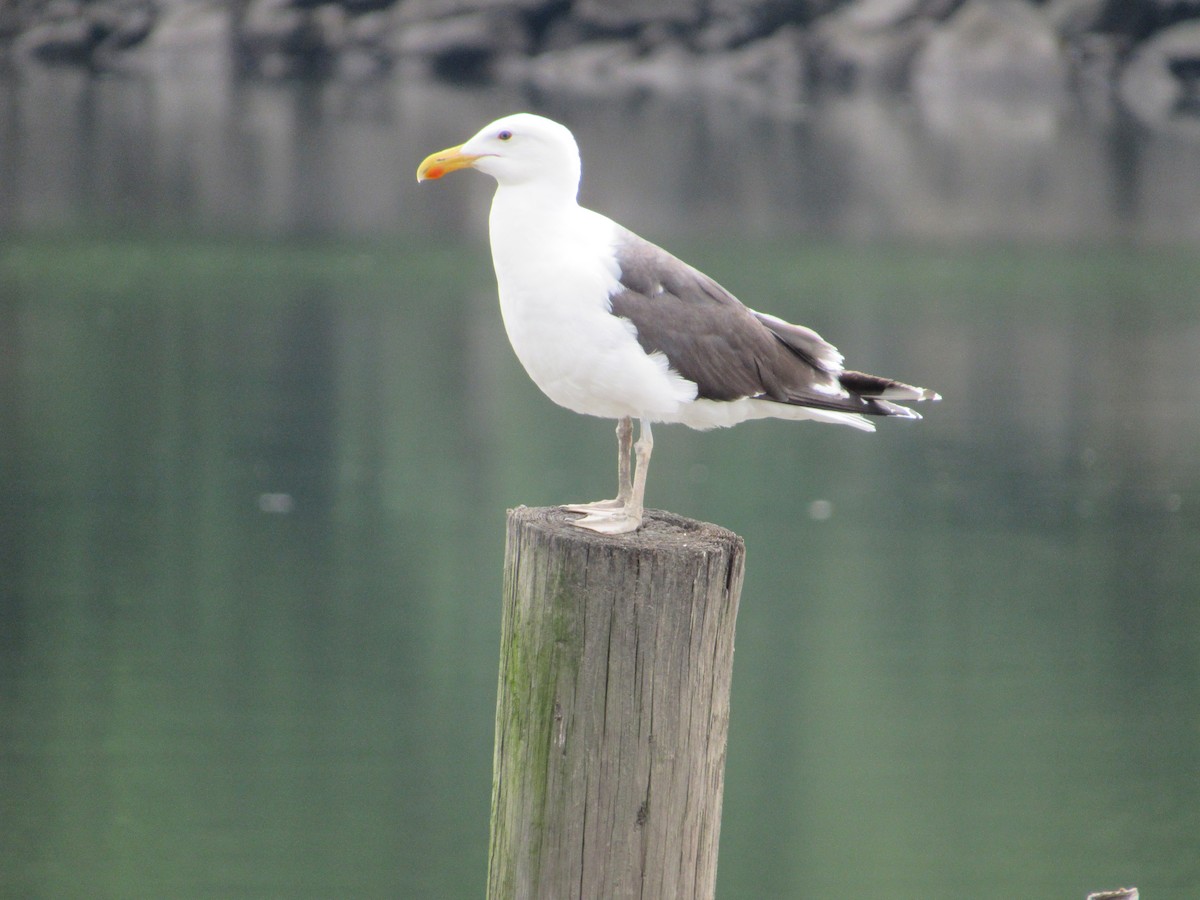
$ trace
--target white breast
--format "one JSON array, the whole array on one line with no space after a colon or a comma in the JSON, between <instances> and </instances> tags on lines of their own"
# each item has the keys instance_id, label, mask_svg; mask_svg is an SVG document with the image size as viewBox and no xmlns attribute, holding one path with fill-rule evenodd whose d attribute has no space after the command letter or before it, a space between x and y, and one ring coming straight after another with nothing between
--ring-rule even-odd
<instances>
[{"instance_id":1,"label":"white breast","mask_svg":"<svg viewBox=\"0 0 1200 900\"><path fill-rule=\"evenodd\" d=\"M617 227L611 220L573 204L552 213L543 205L534 210L518 190L499 189L493 203L490 225L492 249L503 319L513 350L534 382L552 401L579 413L612 418L634 416L659 421L677 420L681 406L696 398L696 385L673 372L662 354L646 354L637 341L633 324L610 314L609 299L619 287L619 270L612 249Z\"/></svg>"}]
</instances>

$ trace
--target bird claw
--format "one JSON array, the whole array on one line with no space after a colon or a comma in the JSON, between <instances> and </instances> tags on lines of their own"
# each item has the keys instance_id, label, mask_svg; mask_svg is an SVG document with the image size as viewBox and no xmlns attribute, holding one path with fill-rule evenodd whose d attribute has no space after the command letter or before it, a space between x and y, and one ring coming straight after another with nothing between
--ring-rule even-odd
<instances>
[{"instance_id":1,"label":"bird claw","mask_svg":"<svg viewBox=\"0 0 1200 900\"><path fill-rule=\"evenodd\" d=\"M617 511L624 510L626 504L619 499L611 499L584 503L565 504L561 507L568 511L589 514L599 511Z\"/></svg>"},{"instance_id":2,"label":"bird claw","mask_svg":"<svg viewBox=\"0 0 1200 900\"><path fill-rule=\"evenodd\" d=\"M571 521L572 525L599 533L613 535L635 532L641 526L641 516L632 514L623 506L608 508L593 507L583 518Z\"/></svg>"}]
</instances>

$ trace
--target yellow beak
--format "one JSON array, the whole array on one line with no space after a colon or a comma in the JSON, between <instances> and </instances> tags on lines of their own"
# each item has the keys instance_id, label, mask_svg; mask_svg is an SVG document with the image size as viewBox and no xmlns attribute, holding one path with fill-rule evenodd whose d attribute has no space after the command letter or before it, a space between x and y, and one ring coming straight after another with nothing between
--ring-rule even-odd
<instances>
[{"instance_id":1,"label":"yellow beak","mask_svg":"<svg viewBox=\"0 0 1200 900\"><path fill-rule=\"evenodd\" d=\"M461 145L436 152L425 158L417 169L417 178L418 182L431 179L438 179L450 172L461 169L471 167L480 156L461 153Z\"/></svg>"}]
</instances>

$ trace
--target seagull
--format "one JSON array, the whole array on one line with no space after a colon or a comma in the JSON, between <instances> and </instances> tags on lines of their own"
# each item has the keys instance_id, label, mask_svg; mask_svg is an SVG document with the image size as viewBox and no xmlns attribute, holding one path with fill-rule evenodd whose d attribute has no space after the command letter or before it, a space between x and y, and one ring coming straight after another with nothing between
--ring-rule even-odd
<instances>
[{"instance_id":1,"label":"seagull","mask_svg":"<svg viewBox=\"0 0 1200 900\"><path fill-rule=\"evenodd\" d=\"M583 515L572 524L599 533L617 535L636 531L641 526L647 473L653 445L652 423L680 423L698 429L731 426L750 419L775 418L828 422L874 432L870 417L921 418L917 412L894 401L940 400L934 391L843 368L843 355L815 331L748 308L714 280L602 214L578 205L582 158L569 128L542 116L520 112L493 121L461 145L430 154L417 169L418 183L469 167L491 176L497 183L489 218L490 242L504 327L516 355L533 382L554 402L578 413L617 420L618 490L615 499L566 505L566 509ZM639 419L639 439L633 444L633 418Z\"/></svg>"}]
</instances>

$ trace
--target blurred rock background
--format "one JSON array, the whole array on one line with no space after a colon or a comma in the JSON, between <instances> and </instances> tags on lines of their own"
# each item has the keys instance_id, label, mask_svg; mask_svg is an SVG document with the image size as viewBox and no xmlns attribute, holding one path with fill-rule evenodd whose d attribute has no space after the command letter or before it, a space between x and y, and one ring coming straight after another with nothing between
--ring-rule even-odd
<instances>
[{"instance_id":1,"label":"blurred rock background","mask_svg":"<svg viewBox=\"0 0 1200 900\"><path fill-rule=\"evenodd\" d=\"M701 90L745 97L786 116L817 90L898 89L941 103L1052 104L1071 89L1153 125L1200 119L1200 0L703 0L331 0L6 0L0 7L0 66L11 72L31 66L73 66L95 71L221 70L268 80L301 75L353 80L419 76L459 83L508 83L576 93L672 93Z\"/></svg>"}]
</instances>

